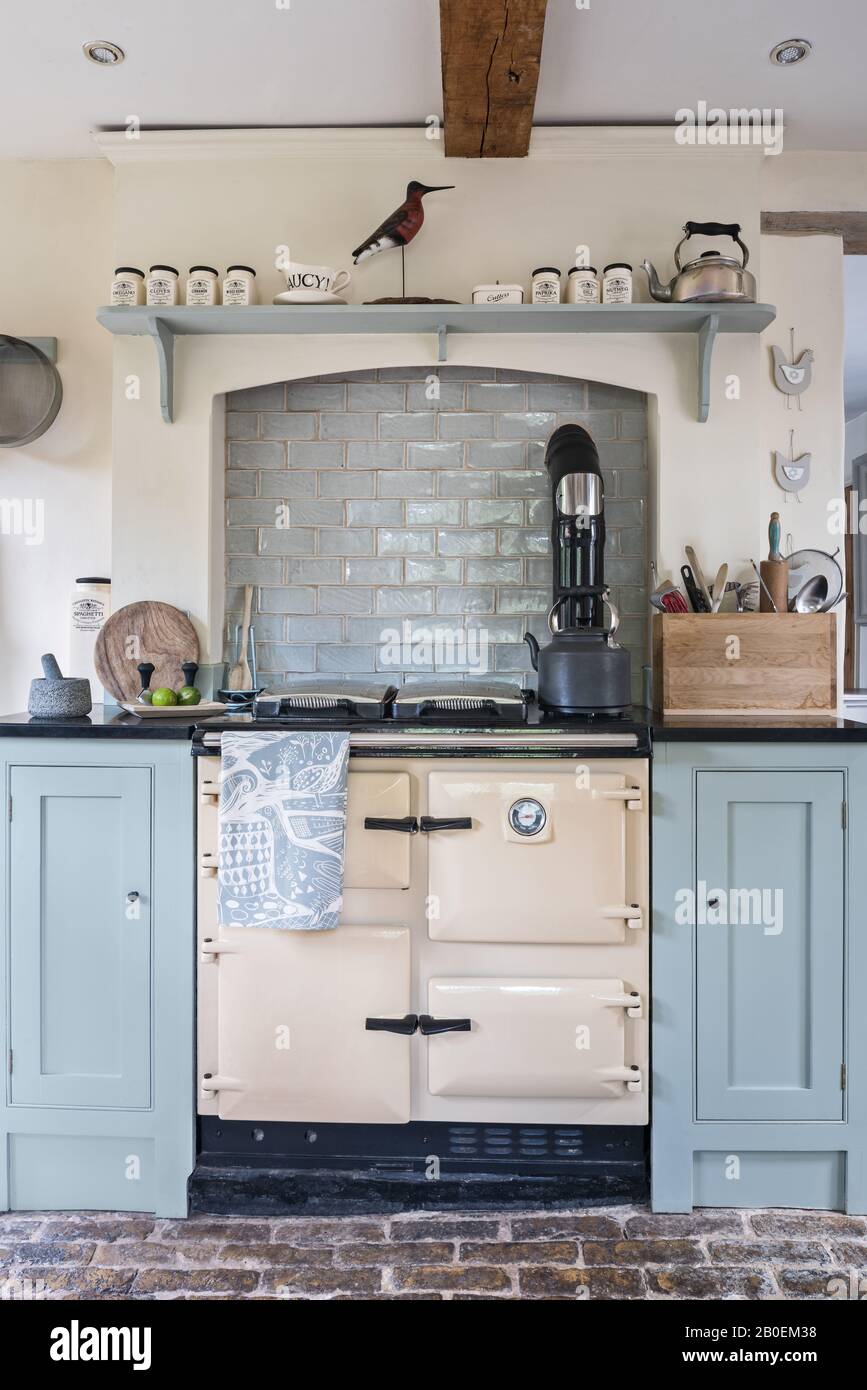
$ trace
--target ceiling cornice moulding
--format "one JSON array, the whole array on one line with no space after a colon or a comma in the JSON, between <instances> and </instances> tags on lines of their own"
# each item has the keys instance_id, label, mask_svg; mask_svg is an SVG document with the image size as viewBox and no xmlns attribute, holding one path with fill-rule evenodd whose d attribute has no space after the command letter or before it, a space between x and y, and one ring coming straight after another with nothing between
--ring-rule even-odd
<instances>
[{"instance_id":1,"label":"ceiling cornice moulding","mask_svg":"<svg viewBox=\"0 0 867 1390\"><path fill-rule=\"evenodd\" d=\"M100 152L115 166L146 162L312 159L318 161L379 161L410 157L415 161L444 162L443 139L429 138L429 126L411 128L267 129L141 131L131 134L125 131L93 132L93 138ZM763 158L763 149L759 145L705 146L677 144L674 127L538 127L533 130L528 157L532 162L597 159L688 159ZM490 160L486 163L507 163L512 161ZM480 161L462 160L469 165Z\"/></svg>"}]
</instances>

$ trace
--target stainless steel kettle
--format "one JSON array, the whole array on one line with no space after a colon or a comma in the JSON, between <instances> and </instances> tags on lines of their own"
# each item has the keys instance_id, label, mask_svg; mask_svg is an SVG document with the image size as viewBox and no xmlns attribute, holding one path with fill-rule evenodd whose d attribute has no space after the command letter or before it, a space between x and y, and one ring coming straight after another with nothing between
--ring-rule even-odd
<instances>
[{"instance_id":1,"label":"stainless steel kettle","mask_svg":"<svg viewBox=\"0 0 867 1390\"><path fill-rule=\"evenodd\" d=\"M684 235L674 251L674 261L677 273L667 286L660 282L654 267L646 258L642 264L648 276L650 293L653 299L664 302L681 303L741 302L752 303L756 301L756 284L754 276L746 270L750 254L747 247L740 237L740 224L702 223L688 221L683 228ZM742 261L709 250L682 267L680 256L681 248L692 235L731 237L742 252Z\"/></svg>"}]
</instances>

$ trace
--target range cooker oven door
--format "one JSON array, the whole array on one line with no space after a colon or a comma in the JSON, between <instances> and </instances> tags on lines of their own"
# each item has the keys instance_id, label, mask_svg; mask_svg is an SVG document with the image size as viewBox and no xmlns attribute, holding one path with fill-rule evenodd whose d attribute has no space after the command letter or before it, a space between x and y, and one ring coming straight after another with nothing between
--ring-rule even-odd
<instances>
[{"instance_id":1,"label":"range cooker oven door","mask_svg":"<svg viewBox=\"0 0 867 1390\"><path fill-rule=\"evenodd\" d=\"M410 854L412 835L406 828L410 810L410 777L406 771L351 771L348 779L346 846L344 873L344 889L408 889L410 881ZM365 828L366 820L373 823Z\"/></svg>"},{"instance_id":2,"label":"range cooker oven door","mask_svg":"<svg viewBox=\"0 0 867 1390\"><path fill-rule=\"evenodd\" d=\"M428 1034L428 1085L432 1096L585 1099L612 1099L643 1090L642 1070L631 1060L635 1043L630 1020L641 1017L643 1002L639 993L619 978L439 978L428 981L429 1016L420 1016L420 1032Z\"/></svg>"},{"instance_id":3,"label":"range cooker oven door","mask_svg":"<svg viewBox=\"0 0 867 1390\"><path fill-rule=\"evenodd\" d=\"M432 940L515 943L621 943L643 923L641 906L630 899L628 884L638 881L627 859L638 850L637 821L647 822L642 790L635 785L627 764L624 771L597 770L587 763L564 766L564 770L513 774L506 770L436 771L428 776L428 802L432 827L428 834L429 933ZM446 823L464 818L471 822L470 828L445 828Z\"/></svg>"},{"instance_id":4,"label":"range cooker oven door","mask_svg":"<svg viewBox=\"0 0 867 1390\"><path fill-rule=\"evenodd\" d=\"M410 1007L410 941L407 927L340 926L331 932L296 932L267 929L222 929L216 940L202 942L200 972L216 970L217 1057L214 1071L199 1077L202 1099L216 1099L218 1116L225 1119L316 1122L407 1123L410 1116L410 1048L417 1023Z\"/></svg>"}]
</instances>

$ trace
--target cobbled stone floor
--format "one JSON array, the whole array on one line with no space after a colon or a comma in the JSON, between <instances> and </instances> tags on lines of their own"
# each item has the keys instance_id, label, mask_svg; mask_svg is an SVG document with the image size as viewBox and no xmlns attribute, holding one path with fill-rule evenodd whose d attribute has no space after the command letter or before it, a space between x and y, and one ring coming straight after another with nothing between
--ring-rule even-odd
<instances>
[{"instance_id":1,"label":"cobbled stone floor","mask_svg":"<svg viewBox=\"0 0 867 1390\"><path fill-rule=\"evenodd\" d=\"M867 1277L867 1219L828 1212L703 1210L690 1215L660 1215L635 1206L574 1211L463 1215L433 1214L374 1217L252 1219L199 1216L183 1221L110 1213L33 1213L0 1215L0 1298L95 1299L360 1299L364 1300L571 1299L826 1299Z\"/></svg>"}]
</instances>

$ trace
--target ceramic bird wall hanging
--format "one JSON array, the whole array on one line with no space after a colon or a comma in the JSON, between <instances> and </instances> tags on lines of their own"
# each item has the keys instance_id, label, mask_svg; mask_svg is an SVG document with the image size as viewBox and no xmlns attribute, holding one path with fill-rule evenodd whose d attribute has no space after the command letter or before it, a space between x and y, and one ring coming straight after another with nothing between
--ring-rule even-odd
<instances>
[{"instance_id":1,"label":"ceramic bird wall hanging","mask_svg":"<svg viewBox=\"0 0 867 1390\"><path fill-rule=\"evenodd\" d=\"M790 431L790 445L788 458L778 451L774 451L774 469L776 482L787 493L786 502L790 501L793 493L799 502L803 501L799 494L809 481L812 455L808 452L794 458L794 431Z\"/></svg>"},{"instance_id":2,"label":"ceramic bird wall hanging","mask_svg":"<svg viewBox=\"0 0 867 1390\"><path fill-rule=\"evenodd\" d=\"M382 251L400 248L402 260L402 295L400 300L390 299L373 302L432 302L420 298L405 299L405 267L404 254L406 246L416 237L424 222L423 198L429 193L451 189L453 185L439 186L428 186L414 180L408 183L405 200L352 252L353 260L356 265Z\"/></svg>"},{"instance_id":3,"label":"ceramic bird wall hanging","mask_svg":"<svg viewBox=\"0 0 867 1390\"><path fill-rule=\"evenodd\" d=\"M782 350L775 346L771 348L774 367L774 380L777 388L787 396L787 409L791 408L791 397L798 397L811 383L812 364L814 360L814 352L807 348L795 361L794 336L794 329L790 329L791 349L788 361ZM798 398L798 410L802 408Z\"/></svg>"}]
</instances>

